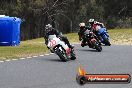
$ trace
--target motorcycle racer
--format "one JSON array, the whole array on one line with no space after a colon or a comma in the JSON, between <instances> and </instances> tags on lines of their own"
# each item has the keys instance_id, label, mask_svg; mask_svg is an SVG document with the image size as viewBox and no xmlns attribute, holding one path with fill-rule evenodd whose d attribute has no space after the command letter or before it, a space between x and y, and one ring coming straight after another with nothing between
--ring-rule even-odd
<instances>
[{"instance_id":1,"label":"motorcycle racer","mask_svg":"<svg viewBox=\"0 0 132 88\"><path fill-rule=\"evenodd\" d=\"M48 39L49 35L54 35L54 34L68 45L69 48L73 49L74 48L69 42L67 38L68 37L63 36L59 31L53 28L51 24L48 24L47 26L46 24L44 37L46 46L48 43ZM48 48L48 47L47 46L47 48Z\"/></svg>"},{"instance_id":2,"label":"motorcycle racer","mask_svg":"<svg viewBox=\"0 0 132 88\"><path fill-rule=\"evenodd\" d=\"M106 45L110 45L109 46L111 45L109 41L109 35L103 23L98 22L93 19L89 19L89 24L92 31L93 29L93 31L97 36L99 40L100 38L100 41Z\"/></svg>"},{"instance_id":3,"label":"motorcycle racer","mask_svg":"<svg viewBox=\"0 0 132 88\"><path fill-rule=\"evenodd\" d=\"M103 23L98 22L93 19L89 19L89 21L88 21L91 29L92 29L95 34L97 34L102 27L106 32L107 30L104 25ZM107 31L107 33L108 33L108 32Z\"/></svg>"},{"instance_id":4,"label":"motorcycle racer","mask_svg":"<svg viewBox=\"0 0 132 88\"><path fill-rule=\"evenodd\" d=\"M80 42L82 40L81 46L83 47L86 46L86 34L89 34L90 30L92 33L92 31L90 27L85 25L85 23L80 23L79 26L80 28L78 33ZM101 44L99 40L96 36L95 34L95 39L96 37L97 41L99 41L99 44Z\"/></svg>"}]
</instances>

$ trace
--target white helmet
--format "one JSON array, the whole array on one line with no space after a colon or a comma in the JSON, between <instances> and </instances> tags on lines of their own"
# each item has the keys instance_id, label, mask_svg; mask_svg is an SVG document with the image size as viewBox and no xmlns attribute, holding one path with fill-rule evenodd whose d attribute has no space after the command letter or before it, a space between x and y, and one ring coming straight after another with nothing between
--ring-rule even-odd
<instances>
[{"instance_id":1,"label":"white helmet","mask_svg":"<svg viewBox=\"0 0 132 88\"><path fill-rule=\"evenodd\" d=\"M89 19L89 23L92 23L96 20L93 19Z\"/></svg>"},{"instance_id":2,"label":"white helmet","mask_svg":"<svg viewBox=\"0 0 132 88\"><path fill-rule=\"evenodd\" d=\"M52 26L53 25L49 24L45 26L51 28Z\"/></svg>"},{"instance_id":3,"label":"white helmet","mask_svg":"<svg viewBox=\"0 0 132 88\"><path fill-rule=\"evenodd\" d=\"M85 27L85 23L80 23L79 26L81 27Z\"/></svg>"}]
</instances>

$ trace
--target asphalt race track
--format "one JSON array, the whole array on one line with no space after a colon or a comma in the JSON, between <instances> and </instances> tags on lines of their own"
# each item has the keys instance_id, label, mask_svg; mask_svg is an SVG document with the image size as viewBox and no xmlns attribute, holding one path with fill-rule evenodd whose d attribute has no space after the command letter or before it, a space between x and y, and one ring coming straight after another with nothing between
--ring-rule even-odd
<instances>
[{"instance_id":1,"label":"asphalt race track","mask_svg":"<svg viewBox=\"0 0 132 88\"><path fill-rule=\"evenodd\" d=\"M107 74L111 73L116 74L122 73L124 74L126 73L132 75L132 46L127 46L123 45L121 46L113 45L109 47L110 46L103 46L103 51L101 52L97 52L87 47L82 48L80 45L75 45L76 52L77 56L77 60L73 61L63 62L62 63L59 59L55 54L42 57L35 58L22 60L12 61L8 62L0 63L0 88L132 88L132 83L128 84L87 84L83 86L78 85L76 82L76 75L78 67L81 66L88 72L86 73L92 73L101 74L99 73Z\"/></svg>"}]
</instances>

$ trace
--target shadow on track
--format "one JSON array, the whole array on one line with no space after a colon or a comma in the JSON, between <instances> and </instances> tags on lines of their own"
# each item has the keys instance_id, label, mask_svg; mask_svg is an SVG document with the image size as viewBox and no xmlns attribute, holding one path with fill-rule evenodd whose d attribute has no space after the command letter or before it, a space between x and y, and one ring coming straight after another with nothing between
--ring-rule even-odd
<instances>
[{"instance_id":1,"label":"shadow on track","mask_svg":"<svg viewBox=\"0 0 132 88\"><path fill-rule=\"evenodd\" d=\"M44 59L47 61L58 62L63 62L59 59Z\"/></svg>"},{"instance_id":2,"label":"shadow on track","mask_svg":"<svg viewBox=\"0 0 132 88\"><path fill-rule=\"evenodd\" d=\"M63 61L59 58L51 58L53 59L49 58L44 58L46 59L42 58L40 59L39 60L47 62L55 62L59 63L58 62L62 63L73 62L77 60L68 60L65 62Z\"/></svg>"},{"instance_id":3,"label":"shadow on track","mask_svg":"<svg viewBox=\"0 0 132 88\"><path fill-rule=\"evenodd\" d=\"M111 46L107 45L102 44L101 46L108 47L112 46L110 45Z\"/></svg>"},{"instance_id":4,"label":"shadow on track","mask_svg":"<svg viewBox=\"0 0 132 88\"><path fill-rule=\"evenodd\" d=\"M93 49L94 50L84 49L76 49L76 50L88 52L99 52L97 50Z\"/></svg>"},{"instance_id":5,"label":"shadow on track","mask_svg":"<svg viewBox=\"0 0 132 88\"><path fill-rule=\"evenodd\" d=\"M48 58L46 59L42 59L45 61L56 62L60 62L65 63L58 58L56 58L52 59Z\"/></svg>"}]
</instances>

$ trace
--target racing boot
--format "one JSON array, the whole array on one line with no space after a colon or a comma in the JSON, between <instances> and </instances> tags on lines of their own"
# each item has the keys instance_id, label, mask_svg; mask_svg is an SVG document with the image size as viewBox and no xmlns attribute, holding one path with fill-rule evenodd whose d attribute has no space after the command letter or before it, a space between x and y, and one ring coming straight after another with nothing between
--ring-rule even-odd
<instances>
[{"instance_id":1,"label":"racing boot","mask_svg":"<svg viewBox=\"0 0 132 88\"><path fill-rule=\"evenodd\" d=\"M81 45L83 48L85 46L82 42Z\"/></svg>"},{"instance_id":2,"label":"racing boot","mask_svg":"<svg viewBox=\"0 0 132 88\"><path fill-rule=\"evenodd\" d=\"M70 44L68 44L68 47L72 49L74 48L74 46Z\"/></svg>"},{"instance_id":3,"label":"racing boot","mask_svg":"<svg viewBox=\"0 0 132 88\"><path fill-rule=\"evenodd\" d=\"M95 37L99 44L99 45L103 45L101 43L101 41L99 37Z\"/></svg>"},{"instance_id":4,"label":"racing boot","mask_svg":"<svg viewBox=\"0 0 132 88\"><path fill-rule=\"evenodd\" d=\"M61 36L61 40L65 42L65 44L67 44L69 48L73 49L75 47L71 45L67 38L63 36L62 38Z\"/></svg>"},{"instance_id":5,"label":"racing boot","mask_svg":"<svg viewBox=\"0 0 132 88\"><path fill-rule=\"evenodd\" d=\"M101 45L102 45L100 40L98 40L100 46Z\"/></svg>"},{"instance_id":6,"label":"racing boot","mask_svg":"<svg viewBox=\"0 0 132 88\"><path fill-rule=\"evenodd\" d=\"M87 44L82 42L81 45L83 47L87 45Z\"/></svg>"}]
</instances>

